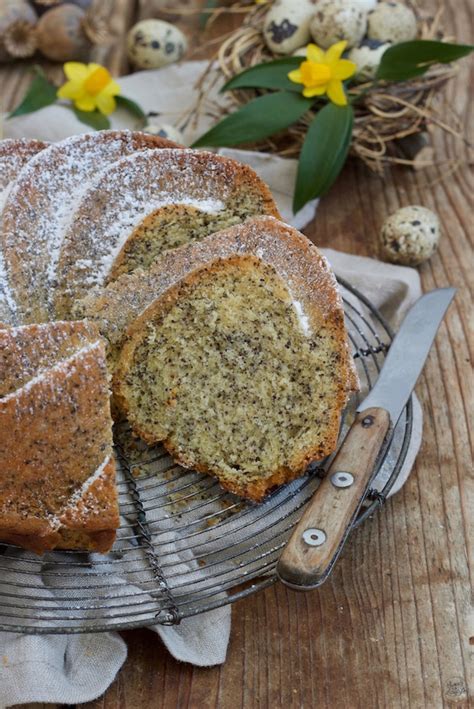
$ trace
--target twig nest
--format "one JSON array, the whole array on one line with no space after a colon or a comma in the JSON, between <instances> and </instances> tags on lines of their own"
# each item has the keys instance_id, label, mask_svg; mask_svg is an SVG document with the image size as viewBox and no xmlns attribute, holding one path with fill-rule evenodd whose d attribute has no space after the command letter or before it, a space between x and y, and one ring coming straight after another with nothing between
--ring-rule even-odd
<instances>
[{"instance_id":1,"label":"twig nest","mask_svg":"<svg viewBox=\"0 0 474 709\"><path fill-rule=\"evenodd\" d=\"M182 145L184 144L184 137L182 132L177 128L170 124L157 122L153 122L146 125L143 129L144 132L168 139Z\"/></svg>"},{"instance_id":2,"label":"twig nest","mask_svg":"<svg viewBox=\"0 0 474 709\"><path fill-rule=\"evenodd\" d=\"M359 5L351 0L318 0L314 7L314 15L310 24L310 32L317 45L325 49L342 40L346 40L349 48L359 45L367 30L367 13Z\"/></svg>"},{"instance_id":3,"label":"twig nest","mask_svg":"<svg viewBox=\"0 0 474 709\"><path fill-rule=\"evenodd\" d=\"M421 264L432 256L436 249L439 241L440 231L439 219L435 213L425 207L417 206L409 206L399 209L386 219L382 227L380 236L382 257L390 262L410 266L415 266Z\"/></svg>"},{"instance_id":4,"label":"twig nest","mask_svg":"<svg viewBox=\"0 0 474 709\"><path fill-rule=\"evenodd\" d=\"M308 43L311 37L309 29L315 6L310 0L276 0L275 4L271 7L265 18L263 29L263 34L266 45L273 53L289 55L302 45Z\"/></svg>"},{"instance_id":5,"label":"twig nest","mask_svg":"<svg viewBox=\"0 0 474 709\"><path fill-rule=\"evenodd\" d=\"M158 68L180 60L187 50L187 40L184 34L176 27L170 23L161 20L149 19L140 22L133 26L127 35L127 51L130 61L136 68L145 69Z\"/></svg>"},{"instance_id":6,"label":"twig nest","mask_svg":"<svg viewBox=\"0 0 474 709\"><path fill-rule=\"evenodd\" d=\"M4 37L5 33L14 23L23 22L35 24L37 20L37 15L33 8L24 0L0 0L0 61L6 61L12 58L5 46L4 41Z\"/></svg>"},{"instance_id":7,"label":"twig nest","mask_svg":"<svg viewBox=\"0 0 474 709\"><path fill-rule=\"evenodd\" d=\"M84 30L83 25L86 15L82 9L70 3L66 3L52 8L42 15L37 26L38 48L45 57L54 61L64 62L70 60L82 60L87 58L92 45Z\"/></svg>"},{"instance_id":8,"label":"twig nest","mask_svg":"<svg viewBox=\"0 0 474 709\"><path fill-rule=\"evenodd\" d=\"M377 6L368 16L368 38L387 42L398 43L415 39L417 35L417 22L415 14L409 7L398 2L392 1L388 2L380 2Z\"/></svg>"},{"instance_id":9,"label":"twig nest","mask_svg":"<svg viewBox=\"0 0 474 709\"><path fill-rule=\"evenodd\" d=\"M384 53L391 45L390 43L382 42L378 40L365 39L359 47L352 48L349 53L348 59L354 62L357 66L355 78L358 82L364 82L374 79L375 75Z\"/></svg>"}]
</instances>

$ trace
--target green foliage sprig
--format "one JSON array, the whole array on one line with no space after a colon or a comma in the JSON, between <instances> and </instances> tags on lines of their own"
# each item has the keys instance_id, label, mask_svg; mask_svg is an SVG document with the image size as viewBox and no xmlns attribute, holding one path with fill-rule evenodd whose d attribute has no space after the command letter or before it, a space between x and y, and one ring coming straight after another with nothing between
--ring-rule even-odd
<instances>
[{"instance_id":1,"label":"green foliage sprig","mask_svg":"<svg viewBox=\"0 0 474 709\"><path fill-rule=\"evenodd\" d=\"M298 121L311 109L315 114L311 121L300 153L293 205L295 213L309 201L326 193L339 175L350 149L354 116L353 103L361 97L350 98L345 105L336 105L324 97L307 98L302 93L302 86L287 76L307 61L302 57L286 57L251 67L237 75L225 84L221 90L225 92L239 89L262 89L268 92L251 100L241 108L227 116L205 133L194 143L193 147L209 147L234 146L244 143L256 142L282 131ZM393 82L407 81L424 74L435 64L452 62L466 56L473 50L474 46L423 40L417 40L393 45L384 53L371 86L380 81ZM345 90L350 82L344 81Z\"/></svg>"}]
</instances>

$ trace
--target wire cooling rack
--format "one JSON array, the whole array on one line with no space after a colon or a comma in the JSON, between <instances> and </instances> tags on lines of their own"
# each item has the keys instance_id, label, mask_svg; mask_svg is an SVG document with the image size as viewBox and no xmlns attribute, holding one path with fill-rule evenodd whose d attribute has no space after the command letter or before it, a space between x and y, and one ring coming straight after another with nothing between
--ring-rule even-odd
<instances>
[{"instance_id":1,"label":"wire cooling rack","mask_svg":"<svg viewBox=\"0 0 474 709\"><path fill-rule=\"evenodd\" d=\"M276 581L275 568L279 555L323 476L328 461L312 467L305 476L279 489L259 505L245 502L222 490L212 478L176 466L161 446L149 448L133 439L126 428L118 427L115 432L121 524L113 550L107 555L72 552L50 552L41 557L9 545L0 545L0 630L33 633L65 633L96 632L157 624L170 624L235 601L264 588ZM382 316L361 293L340 279L347 324L364 396L376 380L392 338L392 332ZM378 464L377 476L354 526L359 524L382 504L400 472L408 450L412 427L412 404L410 400ZM352 402L345 414L343 429L350 425L358 400Z\"/></svg>"}]
</instances>

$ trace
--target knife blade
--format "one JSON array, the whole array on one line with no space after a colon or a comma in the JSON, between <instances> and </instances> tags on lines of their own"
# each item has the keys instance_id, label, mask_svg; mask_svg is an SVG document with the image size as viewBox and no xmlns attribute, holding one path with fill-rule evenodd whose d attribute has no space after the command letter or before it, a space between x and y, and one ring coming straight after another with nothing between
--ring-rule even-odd
<instances>
[{"instance_id":1,"label":"knife blade","mask_svg":"<svg viewBox=\"0 0 474 709\"><path fill-rule=\"evenodd\" d=\"M456 292L454 288L436 289L423 296L412 306L392 343L377 382L366 398L357 408L355 420L321 484L309 504L282 553L277 566L277 574L282 582L293 588L304 590L318 587L324 582L332 570L370 486L378 456L388 433L396 424L416 384L444 315Z\"/></svg>"}]
</instances>

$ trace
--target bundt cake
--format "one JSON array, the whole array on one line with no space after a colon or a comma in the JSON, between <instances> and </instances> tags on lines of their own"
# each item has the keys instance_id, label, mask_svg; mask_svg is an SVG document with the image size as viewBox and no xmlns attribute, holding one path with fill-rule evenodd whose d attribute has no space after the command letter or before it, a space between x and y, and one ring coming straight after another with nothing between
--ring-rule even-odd
<instances>
[{"instance_id":1,"label":"bundt cake","mask_svg":"<svg viewBox=\"0 0 474 709\"><path fill-rule=\"evenodd\" d=\"M119 522L112 441L108 379L103 342L95 326L85 322L60 322L0 329L0 540L16 544L39 553L55 548L79 549L104 552L112 546Z\"/></svg>"},{"instance_id":2,"label":"bundt cake","mask_svg":"<svg viewBox=\"0 0 474 709\"><path fill-rule=\"evenodd\" d=\"M161 441L179 464L215 475L223 487L243 497L259 501L274 487L302 475L309 463L329 455L336 447L341 414L350 392L357 387L357 378L349 351L342 304L334 274L315 246L295 230L268 216L247 222L166 254L152 268L153 273L168 272L167 287L162 283L148 296L148 307L129 325L112 382L116 402L136 433L149 444Z\"/></svg>"},{"instance_id":3,"label":"bundt cake","mask_svg":"<svg viewBox=\"0 0 474 709\"><path fill-rule=\"evenodd\" d=\"M19 139L5 139L0 142L0 225L3 206L12 184L21 169L32 156L47 147L46 143L37 140ZM7 279L0 239L0 323L15 323L15 304Z\"/></svg>"},{"instance_id":4,"label":"bundt cake","mask_svg":"<svg viewBox=\"0 0 474 709\"><path fill-rule=\"evenodd\" d=\"M69 317L74 301L85 295L92 286L101 285L139 267L147 269L156 257L169 250L202 238L211 233L240 222L253 215L264 214L279 215L269 190L252 169L233 160L209 153L189 150L151 150L129 156L115 163L99 175L84 194L65 235L58 264L55 297L56 318Z\"/></svg>"},{"instance_id":5,"label":"bundt cake","mask_svg":"<svg viewBox=\"0 0 474 709\"><path fill-rule=\"evenodd\" d=\"M101 131L96 133L79 135L52 145L31 158L17 177L6 200L3 211L3 226L0 238L5 261L5 267L18 311L17 320L21 323L43 322L51 319L50 299L55 285L57 259L66 227L80 198L81 192L86 189L88 182L103 168L125 155L148 148L179 147L166 139L138 132L120 131Z\"/></svg>"}]
</instances>

